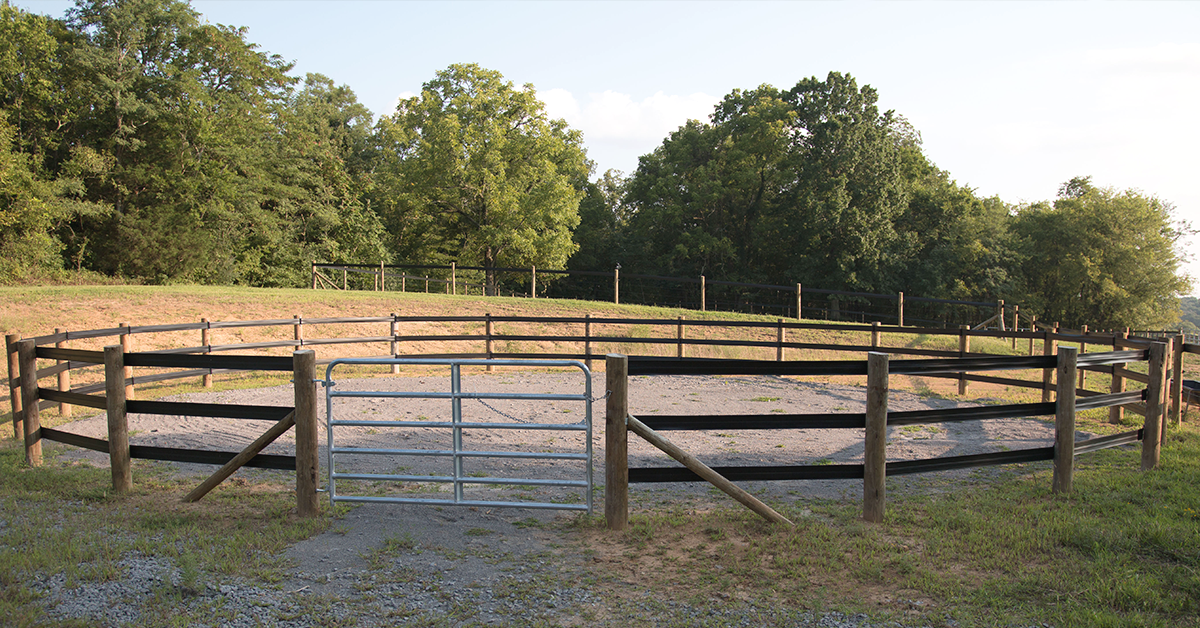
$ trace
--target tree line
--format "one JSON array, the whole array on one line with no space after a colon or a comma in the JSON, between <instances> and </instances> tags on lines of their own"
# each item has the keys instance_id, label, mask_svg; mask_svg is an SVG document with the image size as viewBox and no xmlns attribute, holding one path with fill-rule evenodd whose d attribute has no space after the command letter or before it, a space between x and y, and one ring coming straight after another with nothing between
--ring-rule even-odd
<instances>
[{"instance_id":1,"label":"tree line","mask_svg":"<svg viewBox=\"0 0 1200 628\"><path fill-rule=\"evenodd\" d=\"M1191 287L1182 270L1182 239L1188 232L1168 203L1138 191L1109 189L1080 176L1064 183L1055 200L1015 205L978 195L927 160L917 131L899 114L878 109L876 91L843 73L802 79L788 90L766 85L725 95L707 121L689 121L641 159L635 172L594 172L580 132L548 116L532 85L516 87L498 72L472 64L451 65L378 120L346 86L318 74L293 78L290 64L247 41L245 29L208 23L182 0L80 0L61 20L0 5L0 279L9 283L87 273L149 283L183 282L267 286L306 286L310 262L457 263L488 268L481 277L494 294L503 278L490 269L518 266L610 271L619 264L630 273L718 277L724 280L961 299L1017 302L1043 319L1099 327L1163 327L1179 322L1179 296Z\"/></svg>"}]
</instances>

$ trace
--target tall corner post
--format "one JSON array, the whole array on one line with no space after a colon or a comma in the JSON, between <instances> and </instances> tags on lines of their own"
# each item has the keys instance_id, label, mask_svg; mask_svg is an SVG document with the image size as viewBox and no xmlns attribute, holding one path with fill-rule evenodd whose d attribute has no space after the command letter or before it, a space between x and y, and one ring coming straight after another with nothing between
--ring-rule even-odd
<instances>
[{"instance_id":1,"label":"tall corner post","mask_svg":"<svg viewBox=\"0 0 1200 628\"><path fill-rule=\"evenodd\" d=\"M1155 342L1150 345L1149 354L1147 394L1142 446L1141 467L1143 471L1158 468L1161 452L1162 416L1166 371L1167 347L1165 343Z\"/></svg>"},{"instance_id":2,"label":"tall corner post","mask_svg":"<svg viewBox=\"0 0 1200 628\"><path fill-rule=\"evenodd\" d=\"M104 347L105 388L110 464L113 489L114 493L124 493L132 490L132 477L127 415L124 352L123 345L111 345Z\"/></svg>"},{"instance_id":3,"label":"tall corner post","mask_svg":"<svg viewBox=\"0 0 1200 628\"><path fill-rule=\"evenodd\" d=\"M296 491L298 516L309 517L320 515L317 495L318 451L318 417L316 393L316 358L314 350L302 350L293 352L293 362L296 444Z\"/></svg>"},{"instance_id":4,"label":"tall corner post","mask_svg":"<svg viewBox=\"0 0 1200 628\"><path fill-rule=\"evenodd\" d=\"M626 418L628 414L628 357L620 354L607 354L606 359L606 395L605 458L605 516L607 528L615 531L624 530L628 524L628 436Z\"/></svg>"},{"instance_id":5,"label":"tall corner post","mask_svg":"<svg viewBox=\"0 0 1200 628\"><path fill-rule=\"evenodd\" d=\"M22 422L26 456L26 463L30 466L40 466L42 462L42 454L38 400L36 344L33 339L18 341L18 351L21 405L22 405Z\"/></svg>"},{"instance_id":6,"label":"tall corner post","mask_svg":"<svg viewBox=\"0 0 1200 628\"><path fill-rule=\"evenodd\" d=\"M21 400L20 369L20 362L18 350L18 344L21 339L21 334L6 334L6 351L9 379L10 401L14 434L14 439L20 439L24 437L23 418L23 406Z\"/></svg>"},{"instance_id":7,"label":"tall corner post","mask_svg":"<svg viewBox=\"0 0 1200 628\"><path fill-rule=\"evenodd\" d=\"M886 502L885 482L886 478L886 451L889 375L889 354L869 351L867 358L868 378L864 462L863 507L863 520L880 524L884 519Z\"/></svg>"},{"instance_id":8,"label":"tall corner post","mask_svg":"<svg viewBox=\"0 0 1200 628\"><path fill-rule=\"evenodd\" d=\"M1075 436L1076 394L1076 379L1078 355L1078 349L1074 347L1062 347L1058 349L1055 436L1052 488L1053 493L1070 493L1072 489Z\"/></svg>"},{"instance_id":9,"label":"tall corner post","mask_svg":"<svg viewBox=\"0 0 1200 628\"><path fill-rule=\"evenodd\" d=\"M1123 365L1114 365L1110 388L1110 393L1120 393L1125 391L1125 379L1123 375ZM1109 409L1109 424L1120 424L1124 418L1124 408L1121 406L1111 406ZM1127 339L1127 333L1114 331L1113 336L1113 350L1118 351L1125 347L1122 340Z\"/></svg>"}]
</instances>

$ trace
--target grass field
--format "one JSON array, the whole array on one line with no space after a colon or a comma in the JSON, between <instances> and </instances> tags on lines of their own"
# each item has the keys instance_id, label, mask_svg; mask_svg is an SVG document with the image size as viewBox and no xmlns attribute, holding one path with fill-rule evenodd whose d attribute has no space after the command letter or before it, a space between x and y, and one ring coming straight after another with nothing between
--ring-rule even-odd
<instances>
[{"instance_id":1,"label":"grass field","mask_svg":"<svg viewBox=\"0 0 1200 628\"><path fill-rule=\"evenodd\" d=\"M782 511L798 525L794 531L773 527L737 507L691 510L669 506L634 512L628 532L608 533L598 519L581 518L559 530L568 540L621 562L595 561L596 587L607 587L606 571L630 567L663 574L643 583L657 598L712 605L748 600L800 608L860 610L929 625L986 626L1200 626L1200 433L1194 421L1169 431L1159 470L1140 472L1136 446L1079 457L1072 495L1051 495L1048 463L1015 466L962 483L927 482L926 490L889 495L887 522L875 526L858 520L858 503L811 501ZM44 619L27 582L37 575L64 574L68 581L112 578L118 557L132 551L171 558L189 574L220 573L276 582L288 567L277 558L282 547L327 528L337 513L309 521L295 518L289 483L233 481L198 504L179 505L178 494L188 489L166 473L140 472L132 495L111 496L107 470L59 462L52 454L43 468L25 468L21 448L7 429L0 445L0 615L5 625L42 625ZM105 286L101 287L0 288L0 328L26 337L50 333L57 327L73 329L199 321L401 314L510 314L720 318L734 315L547 300L226 288ZM973 385L972 396L1028 401L1029 392ZM952 395L952 382L913 380L900 383L930 395ZM815 332L806 342L863 342L842 332ZM165 588L156 603L167 614L184 590ZM145 389L145 397L178 392L195 382ZM935 346L948 340L913 336L900 341L910 346ZM255 386L267 379L219 379L218 386ZM975 343L974 351L1011 351L1007 342ZM603 596L619 612L623 593L614 587ZM1103 430L1105 420L1094 416L1080 428ZM245 331L237 342L254 342L253 333Z\"/></svg>"}]
</instances>

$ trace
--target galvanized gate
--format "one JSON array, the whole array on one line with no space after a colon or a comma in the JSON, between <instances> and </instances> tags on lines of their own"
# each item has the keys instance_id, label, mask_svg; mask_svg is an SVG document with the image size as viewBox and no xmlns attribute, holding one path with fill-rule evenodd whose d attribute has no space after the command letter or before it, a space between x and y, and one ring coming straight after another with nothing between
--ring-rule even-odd
<instances>
[{"instance_id":1,"label":"galvanized gate","mask_svg":"<svg viewBox=\"0 0 1200 628\"><path fill-rule=\"evenodd\" d=\"M328 488L331 502L370 502L576 510L592 511L593 494L592 435L592 391L590 370L582 362L565 360L367 359L335 359L327 368L325 382L327 412ZM575 394L519 392L475 392L463 390L462 371L463 366L573 367L582 373L582 392ZM449 391L339 390L333 374L336 367L343 366L392 365L449 366ZM560 451L474 450L464 446L464 434L477 430L533 430L539 432L568 432L583 435L583 451ZM415 420L401 420L397 411L379 418L337 418L335 408L338 399L365 399L383 400L442 399L449 401L449 421L420 416ZM449 449L350 446L336 442L335 430L340 427L367 428L371 435L382 429L398 433L404 430L448 430L451 436ZM583 466L581 478L545 477L535 478L507 477L465 472L464 460L572 461ZM523 421L487 403L495 400L579 402L583 404L583 421L570 423ZM369 457L382 460L412 457L449 459L451 472L447 474L406 474L403 467L391 473L338 470L339 457ZM501 499L467 499L463 487L472 486L558 487L583 490L583 502L537 501L526 496L520 502ZM383 490L379 486L394 484L403 488L405 482L418 487L452 484L453 498L425 497L419 488L417 494ZM464 421L463 400L477 400L482 408L506 421ZM366 481L377 494L338 494L338 480Z\"/></svg>"}]
</instances>

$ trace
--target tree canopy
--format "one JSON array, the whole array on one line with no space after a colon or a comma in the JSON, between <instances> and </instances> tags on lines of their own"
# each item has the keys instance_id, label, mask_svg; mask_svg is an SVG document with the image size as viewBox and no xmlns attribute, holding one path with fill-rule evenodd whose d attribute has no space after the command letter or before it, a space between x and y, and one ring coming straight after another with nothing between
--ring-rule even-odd
<instances>
[{"instance_id":1,"label":"tree canopy","mask_svg":"<svg viewBox=\"0 0 1200 628\"><path fill-rule=\"evenodd\" d=\"M1016 205L978 195L927 159L918 132L898 113L879 109L877 91L842 72L800 79L789 88L732 89L704 121L690 120L668 136L627 176L612 170L594 178L580 131L549 117L532 84L517 87L498 72L475 64L454 64L437 73L413 96L379 119L358 102L352 90L322 75L290 76L291 65L248 41L245 29L205 22L186 0L78 0L61 20L35 15L0 2L0 282L38 281L87 272L134 281L305 286L310 262L480 265L493 294L501 281L494 269L512 266L611 272L619 264L633 274L708 277L730 281L984 301L1006 299L1047 321L1098 327L1170 327L1179 321L1179 298L1192 287L1183 270L1183 238L1191 233L1166 201L1139 191L1104 188L1081 176L1065 183L1054 201ZM607 299L608 288L582 284L559 293Z\"/></svg>"}]
</instances>

